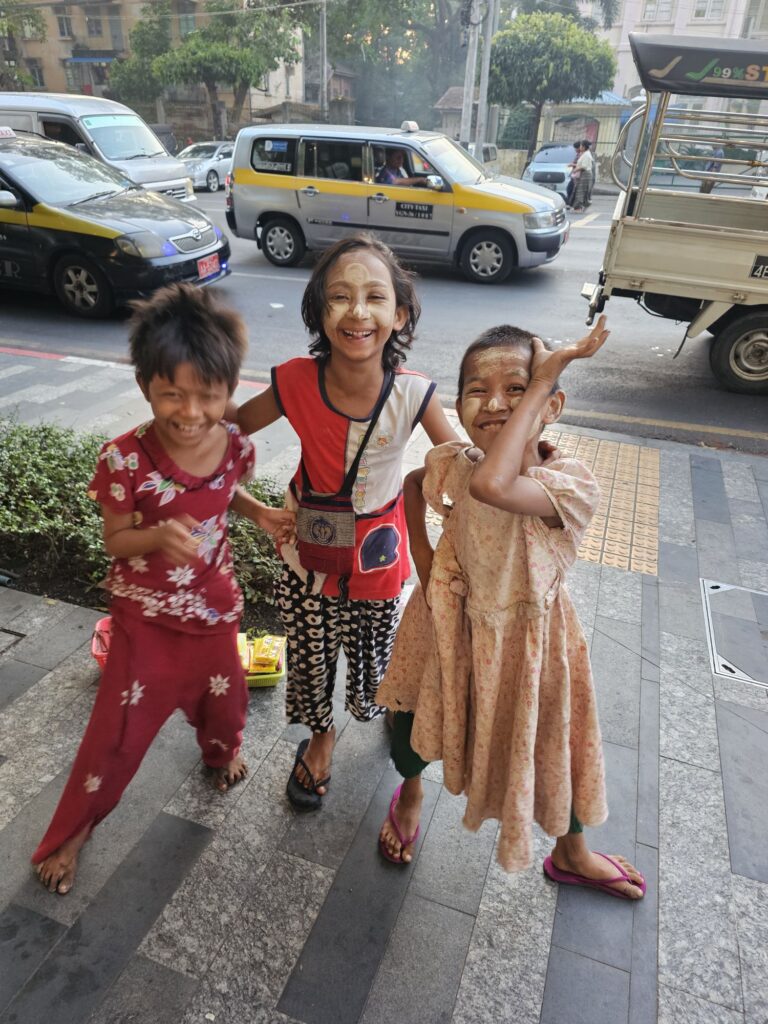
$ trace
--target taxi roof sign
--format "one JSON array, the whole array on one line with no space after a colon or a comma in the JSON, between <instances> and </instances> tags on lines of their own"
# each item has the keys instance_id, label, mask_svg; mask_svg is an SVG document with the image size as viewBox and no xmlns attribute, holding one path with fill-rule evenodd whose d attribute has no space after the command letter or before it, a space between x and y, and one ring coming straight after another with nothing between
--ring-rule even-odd
<instances>
[{"instance_id":1,"label":"taxi roof sign","mask_svg":"<svg viewBox=\"0 0 768 1024\"><path fill-rule=\"evenodd\" d=\"M16 138L16 133L12 128L5 126L0 126L0 138Z\"/></svg>"}]
</instances>

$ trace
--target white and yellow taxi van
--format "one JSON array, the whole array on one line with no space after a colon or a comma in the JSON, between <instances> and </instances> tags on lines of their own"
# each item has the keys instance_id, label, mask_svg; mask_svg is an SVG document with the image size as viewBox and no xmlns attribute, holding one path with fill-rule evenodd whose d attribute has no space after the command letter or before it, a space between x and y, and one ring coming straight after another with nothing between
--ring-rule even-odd
<instances>
[{"instance_id":1,"label":"white and yellow taxi van","mask_svg":"<svg viewBox=\"0 0 768 1024\"><path fill-rule=\"evenodd\" d=\"M514 268L531 268L553 260L567 239L569 226L562 197L551 191L513 178L493 175L459 145L440 133L420 130L412 121L398 129L319 125L264 125L244 127L238 134L226 194L227 222L238 237L255 239L269 261L280 267L298 264L306 250L323 249L348 233L371 230L397 253L410 260L444 261L457 264L472 282L495 283L505 280Z\"/></svg>"}]
</instances>

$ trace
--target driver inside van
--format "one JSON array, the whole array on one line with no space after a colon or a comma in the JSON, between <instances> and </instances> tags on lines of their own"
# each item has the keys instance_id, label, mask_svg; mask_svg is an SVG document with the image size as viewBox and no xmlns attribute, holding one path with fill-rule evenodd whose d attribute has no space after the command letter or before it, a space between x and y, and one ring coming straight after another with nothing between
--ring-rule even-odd
<instances>
[{"instance_id":1,"label":"driver inside van","mask_svg":"<svg viewBox=\"0 0 768 1024\"><path fill-rule=\"evenodd\" d=\"M386 163L376 172L375 179L378 184L409 186L425 185L425 179L422 175L409 177L404 170L405 156L404 150L399 148L387 148L386 153Z\"/></svg>"}]
</instances>

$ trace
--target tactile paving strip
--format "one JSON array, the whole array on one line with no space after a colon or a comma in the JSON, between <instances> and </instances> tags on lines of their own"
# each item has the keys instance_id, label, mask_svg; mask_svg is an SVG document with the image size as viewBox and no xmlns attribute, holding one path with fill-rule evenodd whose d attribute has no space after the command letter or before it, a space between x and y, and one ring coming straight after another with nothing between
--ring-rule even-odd
<instances>
[{"instance_id":1,"label":"tactile paving strip","mask_svg":"<svg viewBox=\"0 0 768 1024\"><path fill-rule=\"evenodd\" d=\"M579 558L627 570L656 575L658 570L658 557L660 452L656 449L551 430L545 430L544 437L557 445L565 456L578 458L593 472L600 486L601 494L600 505L586 533L578 554Z\"/></svg>"}]
</instances>

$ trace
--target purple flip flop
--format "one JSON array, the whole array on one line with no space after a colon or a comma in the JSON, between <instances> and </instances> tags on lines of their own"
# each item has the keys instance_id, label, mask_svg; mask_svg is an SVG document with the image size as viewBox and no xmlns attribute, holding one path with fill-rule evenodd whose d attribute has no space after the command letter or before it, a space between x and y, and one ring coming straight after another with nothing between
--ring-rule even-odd
<instances>
[{"instance_id":1,"label":"purple flip flop","mask_svg":"<svg viewBox=\"0 0 768 1024\"><path fill-rule=\"evenodd\" d=\"M612 887L612 883L626 881L641 889L644 896L646 891L646 883L643 876L640 884L634 882L618 862L606 854L595 852L609 862L619 872L616 877L608 879L591 879L578 874L563 871L556 867L552 860L551 856L547 856L543 863L543 871L551 880L560 884L587 887L601 890L617 898L628 900L634 899L620 890Z\"/></svg>"},{"instance_id":2,"label":"purple flip flop","mask_svg":"<svg viewBox=\"0 0 768 1024\"><path fill-rule=\"evenodd\" d=\"M401 844L401 854L398 856L394 856L389 853L381 837L379 837L379 848L382 855L389 861L396 864L405 865L412 862L403 860L402 855L402 851L408 846L416 842L420 833L420 824L414 833L411 837L404 837L402 833L398 822L395 816L395 808L401 792L402 784L397 787L391 799L388 815L388 819L394 829L397 836Z\"/></svg>"}]
</instances>

